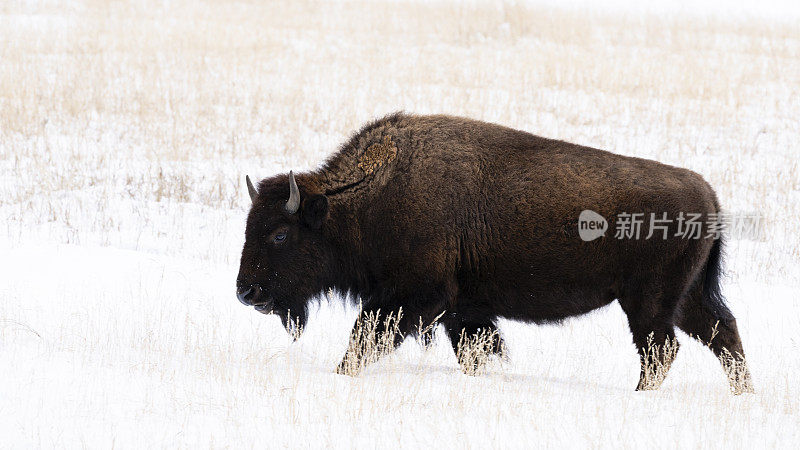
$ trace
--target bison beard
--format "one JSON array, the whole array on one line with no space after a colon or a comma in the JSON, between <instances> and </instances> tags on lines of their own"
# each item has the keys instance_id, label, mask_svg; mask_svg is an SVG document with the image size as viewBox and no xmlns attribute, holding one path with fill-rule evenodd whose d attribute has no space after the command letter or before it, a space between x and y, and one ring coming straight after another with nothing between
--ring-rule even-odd
<instances>
[{"instance_id":1,"label":"bison beard","mask_svg":"<svg viewBox=\"0 0 800 450\"><path fill-rule=\"evenodd\" d=\"M237 291L240 302L279 315L287 327L292 316L304 323L308 299L330 288L360 297L364 316L383 317L402 311L393 345L397 345L420 325L437 320L444 324L455 349L462 333L496 332L495 319L501 317L537 323L553 322L588 312L617 300L625 313L642 362L639 389L658 388L677 350L674 326L705 342L724 364L734 393L753 390L736 324L719 292L722 241L702 236L698 239L677 238L675 222L668 226L668 238L615 239L610 234L588 242L579 239L577 221L582 210L591 210L611 220L621 213L643 213L642 230L648 230L650 213L676 218L681 213L700 213L704 220L720 211L715 193L700 175L688 170L541 137L497 125L451 116L417 116L398 113L366 125L316 172L280 175L262 180L256 188L246 179L253 204L247 220ZM503 342L496 336L488 348L499 353Z\"/></svg>"}]
</instances>

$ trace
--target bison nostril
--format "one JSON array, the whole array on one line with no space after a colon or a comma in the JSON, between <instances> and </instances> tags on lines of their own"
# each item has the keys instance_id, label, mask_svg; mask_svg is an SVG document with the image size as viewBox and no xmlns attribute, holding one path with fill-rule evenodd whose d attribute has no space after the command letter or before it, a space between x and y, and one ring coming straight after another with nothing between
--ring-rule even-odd
<instances>
[{"instance_id":1,"label":"bison nostril","mask_svg":"<svg viewBox=\"0 0 800 450\"><path fill-rule=\"evenodd\" d=\"M254 285L250 286L245 286L237 288L237 297L241 303L247 306L255 306L264 304L264 302L259 302L259 297L261 297L262 290L259 285Z\"/></svg>"},{"instance_id":2,"label":"bison nostril","mask_svg":"<svg viewBox=\"0 0 800 450\"><path fill-rule=\"evenodd\" d=\"M237 288L237 297L239 301L243 304L247 306L251 306L251 304L248 300L248 296L253 292L253 287L249 286L246 286Z\"/></svg>"}]
</instances>

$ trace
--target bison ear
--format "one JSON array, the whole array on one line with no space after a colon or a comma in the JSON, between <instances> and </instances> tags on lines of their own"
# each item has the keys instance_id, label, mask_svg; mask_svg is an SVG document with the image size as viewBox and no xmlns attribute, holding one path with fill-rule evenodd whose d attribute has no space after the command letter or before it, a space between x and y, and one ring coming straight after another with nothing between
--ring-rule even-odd
<instances>
[{"instance_id":1,"label":"bison ear","mask_svg":"<svg viewBox=\"0 0 800 450\"><path fill-rule=\"evenodd\" d=\"M317 194L307 198L303 203L302 212L302 218L305 223L312 228L320 228L326 217L328 212L328 200L326 196L321 194Z\"/></svg>"}]
</instances>

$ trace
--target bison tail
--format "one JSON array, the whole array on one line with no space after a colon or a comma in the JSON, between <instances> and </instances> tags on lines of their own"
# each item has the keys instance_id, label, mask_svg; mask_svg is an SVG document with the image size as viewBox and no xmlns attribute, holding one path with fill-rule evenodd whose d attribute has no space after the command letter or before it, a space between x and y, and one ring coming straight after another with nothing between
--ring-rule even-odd
<instances>
[{"instance_id":1,"label":"bison tail","mask_svg":"<svg viewBox=\"0 0 800 450\"><path fill-rule=\"evenodd\" d=\"M721 288L721 279L723 276L723 240L721 237L715 240L709 254L703 274L702 287L703 291L702 295L705 306L711 309L718 318L733 319L732 314L726 305Z\"/></svg>"}]
</instances>

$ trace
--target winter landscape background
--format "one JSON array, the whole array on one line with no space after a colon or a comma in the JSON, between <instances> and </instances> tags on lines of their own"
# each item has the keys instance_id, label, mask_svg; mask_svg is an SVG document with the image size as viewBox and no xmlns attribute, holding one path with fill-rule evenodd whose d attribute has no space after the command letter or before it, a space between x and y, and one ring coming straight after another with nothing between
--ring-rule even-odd
<instances>
[{"instance_id":1,"label":"winter landscape background","mask_svg":"<svg viewBox=\"0 0 800 450\"><path fill-rule=\"evenodd\" d=\"M789 447L800 440L800 225L800 7L789 1L632 3L482 2L143 1L137 2L14 0L0 3L0 436L0 447L374 447L564 447L740 448ZM234 286L249 200L243 178L314 169L364 122L399 109L420 113L448 113L492 121L547 136L690 168L702 174L716 189L725 209L764 217L764 239L730 241L725 290L738 321L758 392L734 397L712 352L681 334L682 349L661 391L635 393L639 362L622 312L617 304L559 325L537 326L501 321L511 360L492 362L483 376L462 375L443 332L428 351L411 340L356 379L333 374L356 312L335 295L324 295L300 341L291 343L277 318L264 316L237 303Z\"/></svg>"}]
</instances>

